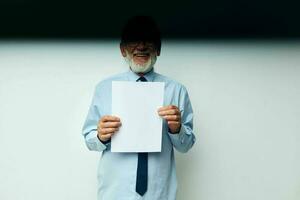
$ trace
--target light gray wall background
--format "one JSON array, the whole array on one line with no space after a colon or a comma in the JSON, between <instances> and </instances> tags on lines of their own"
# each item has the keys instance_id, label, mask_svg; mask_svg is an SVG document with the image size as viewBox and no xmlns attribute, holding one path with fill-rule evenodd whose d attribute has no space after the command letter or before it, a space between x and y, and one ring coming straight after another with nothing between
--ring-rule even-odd
<instances>
[{"instance_id":1,"label":"light gray wall background","mask_svg":"<svg viewBox=\"0 0 300 200\"><path fill-rule=\"evenodd\" d=\"M194 130L197 140L193 148L186 154L176 153L177 171L179 186L177 200L300 200L300 78L300 42L293 41L283 42L259 42L255 41L225 42L194 41L190 42L164 41L161 55L155 67L157 71L183 83L188 88L194 111ZM100 153L90 152L85 146L81 131L96 83L105 77L128 70L120 54L117 41L73 42L58 42L53 41L41 42L16 42L1 41L0 47L0 200L69 200L96 199L96 169Z\"/></svg>"}]
</instances>

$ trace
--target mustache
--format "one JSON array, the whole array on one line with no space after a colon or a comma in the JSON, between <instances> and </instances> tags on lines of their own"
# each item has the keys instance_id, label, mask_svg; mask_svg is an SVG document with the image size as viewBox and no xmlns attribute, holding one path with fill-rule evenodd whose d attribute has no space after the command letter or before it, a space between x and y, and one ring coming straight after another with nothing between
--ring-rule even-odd
<instances>
[{"instance_id":1,"label":"mustache","mask_svg":"<svg viewBox=\"0 0 300 200\"><path fill-rule=\"evenodd\" d=\"M151 51L135 51L131 54L135 56L136 55L145 55L149 56L153 54L152 53Z\"/></svg>"},{"instance_id":2,"label":"mustache","mask_svg":"<svg viewBox=\"0 0 300 200\"><path fill-rule=\"evenodd\" d=\"M147 50L136 50L132 53L151 53L151 51Z\"/></svg>"}]
</instances>

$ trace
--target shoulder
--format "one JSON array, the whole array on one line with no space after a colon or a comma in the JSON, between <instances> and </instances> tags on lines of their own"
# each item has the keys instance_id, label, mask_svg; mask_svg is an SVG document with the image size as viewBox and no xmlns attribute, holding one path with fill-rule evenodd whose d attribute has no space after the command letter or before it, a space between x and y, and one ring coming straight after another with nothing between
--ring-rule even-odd
<instances>
[{"instance_id":1,"label":"shoulder","mask_svg":"<svg viewBox=\"0 0 300 200\"><path fill-rule=\"evenodd\" d=\"M157 73L156 74L156 80L158 81L165 82L166 86L166 87L170 87L178 90L186 92L187 91L185 85L174 79L164 75Z\"/></svg>"},{"instance_id":2,"label":"shoulder","mask_svg":"<svg viewBox=\"0 0 300 200\"><path fill-rule=\"evenodd\" d=\"M124 79L126 76L127 72L123 72L123 73L114 74L103 79L99 81L96 85L96 89L100 89L104 87L110 86L112 81L119 80L124 80Z\"/></svg>"}]
</instances>

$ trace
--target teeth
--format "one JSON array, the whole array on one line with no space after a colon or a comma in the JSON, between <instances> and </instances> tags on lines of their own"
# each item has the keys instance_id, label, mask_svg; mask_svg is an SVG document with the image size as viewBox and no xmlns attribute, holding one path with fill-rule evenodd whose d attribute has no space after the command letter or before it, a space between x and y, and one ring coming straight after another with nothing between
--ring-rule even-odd
<instances>
[{"instance_id":1,"label":"teeth","mask_svg":"<svg viewBox=\"0 0 300 200\"><path fill-rule=\"evenodd\" d=\"M147 53L136 53L133 55L138 56L149 56L149 54Z\"/></svg>"}]
</instances>

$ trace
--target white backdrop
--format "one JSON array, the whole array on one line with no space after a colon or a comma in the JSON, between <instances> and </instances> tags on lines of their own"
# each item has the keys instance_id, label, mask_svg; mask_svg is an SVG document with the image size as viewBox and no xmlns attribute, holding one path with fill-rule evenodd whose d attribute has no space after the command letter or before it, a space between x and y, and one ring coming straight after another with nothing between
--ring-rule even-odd
<instances>
[{"instance_id":1,"label":"white backdrop","mask_svg":"<svg viewBox=\"0 0 300 200\"><path fill-rule=\"evenodd\" d=\"M220 42L199 41L185 42L164 41L161 54L155 67L157 71L183 83L188 88L194 111L194 130L197 140L193 148L186 154L176 153L177 170L179 185L178 200L300 200L300 194L300 42L283 42ZM117 41L63 42L48 41L44 42L13 42L1 41L0 47L0 200L69 200L96 199L96 169L99 156L98 152L90 152L85 146L81 131L96 83L102 79L113 74L126 71L127 67L120 54Z\"/></svg>"}]
</instances>

